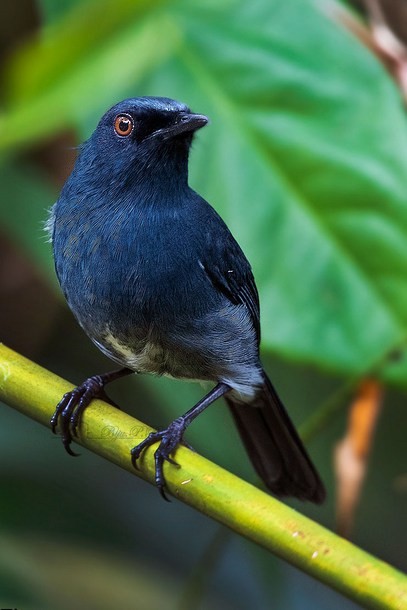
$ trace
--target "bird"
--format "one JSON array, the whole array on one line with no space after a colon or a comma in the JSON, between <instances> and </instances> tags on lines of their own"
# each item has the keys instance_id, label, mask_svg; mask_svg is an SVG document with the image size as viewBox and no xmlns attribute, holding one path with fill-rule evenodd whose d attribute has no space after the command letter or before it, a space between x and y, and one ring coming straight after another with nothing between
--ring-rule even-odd
<instances>
[{"instance_id":1,"label":"bird","mask_svg":"<svg viewBox=\"0 0 407 610\"><path fill-rule=\"evenodd\" d=\"M92 376L60 399L51 420L52 432L60 431L65 449L74 456L71 444L77 435L83 413L94 397L106 398L105 386L116 379L134 373L146 373L215 384L213 388L197 403L163 429L152 433L132 449L129 457L136 468L144 450L155 443L155 482L162 496L167 500L164 463L175 463L172 455L191 422L219 397L224 397L255 470L268 490L277 497L292 497L321 504L325 497L324 486L285 408L260 361L260 314L259 297L251 266L226 224L211 205L188 185L189 152L196 132L209 122L205 115L193 113L186 104L164 97L135 97L118 102L104 114L90 138L81 145L75 165L50 213L46 223L53 249L56 274L68 304L80 325L94 344L121 368L104 374Z\"/></svg>"}]
</instances>

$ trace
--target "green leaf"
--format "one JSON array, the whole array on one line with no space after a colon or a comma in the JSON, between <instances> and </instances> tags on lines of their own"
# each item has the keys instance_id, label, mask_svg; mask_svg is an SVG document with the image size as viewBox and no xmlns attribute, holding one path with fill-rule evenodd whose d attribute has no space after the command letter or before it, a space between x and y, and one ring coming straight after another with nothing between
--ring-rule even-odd
<instances>
[{"instance_id":1,"label":"green leaf","mask_svg":"<svg viewBox=\"0 0 407 610\"><path fill-rule=\"evenodd\" d=\"M129 87L170 53L179 40L178 27L163 14L154 13L153 9L162 2L157 0L153 3L141 0L135 3L130 0L104 0L89 2L76 7L63 21L57 22L45 30L41 39L27 44L11 61L4 76L4 88L6 95L8 111L0 116L0 151L7 151L44 137L95 114L95 107L99 112L126 95ZM16 129L16 125L23 125L25 129Z\"/></svg>"},{"instance_id":2,"label":"green leaf","mask_svg":"<svg viewBox=\"0 0 407 610\"><path fill-rule=\"evenodd\" d=\"M63 18L65 14L69 12L73 5L78 5L83 4L83 0L59 0L56 3L55 0L37 0L38 9L42 17L41 21L48 24Z\"/></svg>"},{"instance_id":3,"label":"green leaf","mask_svg":"<svg viewBox=\"0 0 407 610\"><path fill-rule=\"evenodd\" d=\"M213 123L195 148L192 176L193 185L211 201L229 224L253 264L261 295L263 344L286 357L353 374L362 373L407 338L407 217L406 194L407 158L407 129L400 97L385 72L366 49L309 5L298 2L257 2L234 11L184 10L175 17L184 24L186 41L176 61L170 62L144 82L147 93L156 93L165 83L168 94L189 101L197 111L208 113ZM386 373L405 384L407 370L405 361Z\"/></svg>"}]
</instances>

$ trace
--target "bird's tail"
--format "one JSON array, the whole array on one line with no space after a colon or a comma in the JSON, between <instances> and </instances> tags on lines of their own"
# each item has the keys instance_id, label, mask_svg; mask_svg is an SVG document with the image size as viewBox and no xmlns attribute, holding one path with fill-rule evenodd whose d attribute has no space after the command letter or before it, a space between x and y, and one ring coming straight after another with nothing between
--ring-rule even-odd
<instances>
[{"instance_id":1,"label":"bird's tail","mask_svg":"<svg viewBox=\"0 0 407 610\"><path fill-rule=\"evenodd\" d=\"M304 446L271 382L264 372L264 383L253 400L245 402L226 393L225 398L231 410L239 432L249 456L255 469L269 490L278 497L291 496L317 503L323 502L325 495L325 488Z\"/></svg>"}]
</instances>

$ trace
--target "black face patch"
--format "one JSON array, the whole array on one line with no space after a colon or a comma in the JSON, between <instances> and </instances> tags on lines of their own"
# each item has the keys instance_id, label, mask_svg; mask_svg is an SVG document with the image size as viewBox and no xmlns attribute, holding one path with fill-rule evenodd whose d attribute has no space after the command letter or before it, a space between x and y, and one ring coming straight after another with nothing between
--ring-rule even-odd
<instances>
[{"instance_id":1,"label":"black face patch","mask_svg":"<svg viewBox=\"0 0 407 610\"><path fill-rule=\"evenodd\" d=\"M153 114L149 113L137 117L137 122L134 136L137 143L140 143L148 137L159 130L166 128L175 123L177 115L173 112L156 112Z\"/></svg>"}]
</instances>

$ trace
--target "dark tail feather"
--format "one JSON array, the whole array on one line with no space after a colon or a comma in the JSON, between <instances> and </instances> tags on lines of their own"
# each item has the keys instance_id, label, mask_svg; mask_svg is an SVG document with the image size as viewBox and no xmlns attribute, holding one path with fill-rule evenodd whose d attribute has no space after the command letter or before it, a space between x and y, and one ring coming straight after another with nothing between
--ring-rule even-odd
<instances>
[{"instance_id":1,"label":"dark tail feather","mask_svg":"<svg viewBox=\"0 0 407 610\"><path fill-rule=\"evenodd\" d=\"M269 490L277 496L291 496L321 504L325 498L325 488L315 468L310 459L304 446L272 384L264 372L264 385L251 403L245 403L231 396L226 394L225 398L231 410L245 447L255 469Z\"/></svg>"}]
</instances>

